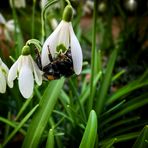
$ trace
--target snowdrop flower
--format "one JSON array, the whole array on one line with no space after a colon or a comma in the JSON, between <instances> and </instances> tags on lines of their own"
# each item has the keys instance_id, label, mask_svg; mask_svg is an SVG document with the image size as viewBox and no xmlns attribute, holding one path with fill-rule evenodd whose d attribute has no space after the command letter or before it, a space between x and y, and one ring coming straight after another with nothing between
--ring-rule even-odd
<instances>
[{"instance_id":1,"label":"snowdrop flower","mask_svg":"<svg viewBox=\"0 0 148 148\"><path fill-rule=\"evenodd\" d=\"M127 0L125 4L125 6L128 10L133 11L137 8L137 2L134 0Z\"/></svg>"},{"instance_id":2,"label":"snowdrop flower","mask_svg":"<svg viewBox=\"0 0 148 148\"><path fill-rule=\"evenodd\" d=\"M74 71L77 75L80 74L80 73L82 69L82 61L83 57L82 56L82 52L81 47L77 38L73 30L72 24L71 21L73 11L71 5L67 5L65 9L63 15L63 19L58 26L50 36L48 37L43 45L41 56L41 60L42 64L43 67L50 63L48 56L48 47L50 47L49 49L51 53L53 59L56 58L57 54L58 51L59 53L59 48L61 47L65 47L63 48L67 50L66 51L70 48L72 56L73 64ZM64 53L66 52L62 49L60 49L60 53L61 51Z\"/></svg>"},{"instance_id":3,"label":"snowdrop flower","mask_svg":"<svg viewBox=\"0 0 148 148\"><path fill-rule=\"evenodd\" d=\"M85 13L90 14L93 9L94 3L93 1L89 0L87 0L86 3L85 3L83 8L84 12Z\"/></svg>"},{"instance_id":4,"label":"snowdrop flower","mask_svg":"<svg viewBox=\"0 0 148 148\"><path fill-rule=\"evenodd\" d=\"M20 7L25 8L26 6L26 1L24 0L10 0L10 6L13 7L13 1L14 3L14 7L18 8L22 8Z\"/></svg>"},{"instance_id":5,"label":"snowdrop flower","mask_svg":"<svg viewBox=\"0 0 148 148\"><path fill-rule=\"evenodd\" d=\"M6 21L2 14L0 12L0 25L2 25L4 29L4 34L6 38L6 39L10 41L11 39L10 33L15 31L15 29L14 20L12 20ZM0 34L2 34L2 31L0 31ZM18 31L18 30L17 29L17 31Z\"/></svg>"},{"instance_id":6,"label":"snowdrop flower","mask_svg":"<svg viewBox=\"0 0 148 148\"><path fill-rule=\"evenodd\" d=\"M53 17L50 21L51 27L52 29L56 29L56 28L58 25L58 23L56 19L54 18Z\"/></svg>"},{"instance_id":7,"label":"snowdrop flower","mask_svg":"<svg viewBox=\"0 0 148 148\"><path fill-rule=\"evenodd\" d=\"M2 62L1 57L0 59L0 93L5 93L6 89L7 80L8 72L9 71L7 66Z\"/></svg>"},{"instance_id":8,"label":"snowdrop flower","mask_svg":"<svg viewBox=\"0 0 148 148\"><path fill-rule=\"evenodd\" d=\"M47 3L49 1L47 0L41 0L40 2L40 6L42 10L43 9Z\"/></svg>"},{"instance_id":9,"label":"snowdrop flower","mask_svg":"<svg viewBox=\"0 0 148 148\"><path fill-rule=\"evenodd\" d=\"M34 86L34 78L38 85L41 85L42 83L42 72L41 72L36 64L32 58L30 54L30 47L26 45L26 46L23 47L22 54L18 59L12 66L9 71L8 78L8 84L11 89L13 86L13 82L18 76L18 79L19 89L21 93L24 98L28 98L32 95Z\"/></svg>"}]
</instances>

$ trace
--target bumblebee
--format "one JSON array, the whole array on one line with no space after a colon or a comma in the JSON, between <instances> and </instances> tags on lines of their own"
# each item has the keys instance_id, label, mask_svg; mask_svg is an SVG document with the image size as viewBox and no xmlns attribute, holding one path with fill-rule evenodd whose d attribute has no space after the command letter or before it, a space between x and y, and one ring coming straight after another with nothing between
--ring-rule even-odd
<instances>
[{"instance_id":1,"label":"bumblebee","mask_svg":"<svg viewBox=\"0 0 148 148\"><path fill-rule=\"evenodd\" d=\"M36 62L40 70L43 71L43 74L46 79L51 80L58 79L62 77L62 76L67 77L69 77L74 74L73 65L72 57L70 48L64 53L59 53L57 57L54 59L53 59L48 45L48 57L50 61L50 63L43 67L41 61L41 57L39 52L36 48L35 52L36 50Z\"/></svg>"}]
</instances>

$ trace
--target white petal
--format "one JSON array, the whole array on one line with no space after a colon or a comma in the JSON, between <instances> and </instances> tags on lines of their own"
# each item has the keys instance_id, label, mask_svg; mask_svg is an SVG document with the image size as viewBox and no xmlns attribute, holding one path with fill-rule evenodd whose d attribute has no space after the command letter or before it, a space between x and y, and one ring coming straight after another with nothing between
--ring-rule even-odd
<instances>
[{"instance_id":1,"label":"white petal","mask_svg":"<svg viewBox=\"0 0 148 148\"><path fill-rule=\"evenodd\" d=\"M53 17L50 21L51 26L53 30L57 28L56 27L58 26L58 23L56 19L54 18Z\"/></svg>"},{"instance_id":2,"label":"white petal","mask_svg":"<svg viewBox=\"0 0 148 148\"><path fill-rule=\"evenodd\" d=\"M82 51L81 47L77 38L73 30L72 25L70 25L70 38L71 42L70 40L71 44L71 50L73 62L74 70L77 75L79 75L81 73L82 67L83 58Z\"/></svg>"},{"instance_id":3,"label":"white petal","mask_svg":"<svg viewBox=\"0 0 148 148\"><path fill-rule=\"evenodd\" d=\"M52 54L52 57L56 56L55 55L56 48L58 40L59 34L59 32L63 24L63 21L61 21L61 22L55 30L46 40L43 45L41 56L41 61L43 66L47 66L45 65L49 64L50 61L48 57L48 52L49 54L48 50L48 46L49 46L51 54Z\"/></svg>"},{"instance_id":4,"label":"white petal","mask_svg":"<svg viewBox=\"0 0 148 148\"><path fill-rule=\"evenodd\" d=\"M0 22L1 24L5 24L6 22L6 21L2 14L0 12Z\"/></svg>"},{"instance_id":5,"label":"white petal","mask_svg":"<svg viewBox=\"0 0 148 148\"><path fill-rule=\"evenodd\" d=\"M42 73L35 62L33 60L31 56L30 55L30 59L32 66L34 75L36 83L39 85L43 84L42 83Z\"/></svg>"},{"instance_id":6,"label":"white petal","mask_svg":"<svg viewBox=\"0 0 148 148\"><path fill-rule=\"evenodd\" d=\"M3 62L1 66L4 71L5 71L7 77L9 70L6 64L4 63Z\"/></svg>"},{"instance_id":7,"label":"white petal","mask_svg":"<svg viewBox=\"0 0 148 148\"><path fill-rule=\"evenodd\" d=\"M0 70L0 93L5 93L6 89L6 79L1 69Z\"/></svg>"},{"instance_id":8,"label":"white petal","mask_svg":"<svg viewBox=\"0 0 148 148\"><path fill-rule=\"evenodd\" d=\"M41 0L40 4L41 8L42 10L48 1L46 0Z\"/></svg>"},{"instance_id":9,"label":"white petal","mask_svg":"<svg viewBox=\"0 0 148 148\"><path fill-rule=\"evenodd\" d=\"M20 8L23 7L23 9L26 5L26 4L25 0L14 0L14 5L16 8ZM12 0L10 0L10 6L13 7L12 2Z\"/></svg>"},{"instance_id":10,"label":"white petal","mask_svg":"<svg viewBox=\"0 0 148 148\"><path fill-rule=\"evenodd\" d=\"M8 85L11 89L13 86L13 81L16 79L18 70L18 63L20 62L21 58L20 56L19 58L12 66L9 71L8 76Z\"/></svg>"},{"instance_id":11,"label":"white petal","mask_svg":"<svg viewBox=\"0 0 148 148\"><path fill-rule=\"evenodd\" d=\"M63 21L63 24L59 33L59 35L58 46L60 44L64 44L67 50L69 48L69 44L70 40L69 41L70 37L70 30L69 29L70 23Z\"/></svg>"},{"instance_id":12,"label":"white petal","mask_svg":"<svg viewBox=\"0 0 148 148\"><path fill-rule=\"evenodd\" d=\"M5 27L4 32L5 38L9 41L11 41L11 37L10 34L6 28Z\"/></svg>"},{"instance_id":13,"label":"white petal","mask_svg":"<svg viewBox=\"0 0 148 148\"><path fill-rule=\"evenodd\" d=\"M19 89L21 93L24 98L28 98L32 95L33 91L34 83L33 74L31 68L27 65L23 65L20 71L19 76Z\"/></svg>"},{"instance_id":14,"label":"white petal","mask_svg":"<svg viewBox=\"0 0 148 148\"><path fill-rule=\"evenodd\" d=\"M9 20L6 24L6 29L7 27L8 31L13 32L15 31L14 20Z\"/></svg>"}]
</instances>

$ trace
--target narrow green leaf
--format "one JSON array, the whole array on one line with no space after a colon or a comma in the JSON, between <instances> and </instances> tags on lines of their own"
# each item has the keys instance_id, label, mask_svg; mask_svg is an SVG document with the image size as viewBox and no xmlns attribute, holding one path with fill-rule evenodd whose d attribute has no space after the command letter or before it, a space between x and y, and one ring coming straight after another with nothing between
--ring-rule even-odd
<instances>
[{"instance_id":1,"label":"narrow green leaf","mask_svg":"<svg viewBox=\"0 0 148 148\"><path fill-rule=\"evenodd\" d=\"M98 91L98 96L96 104L95 108L96 106L96 111L99 116L102 111L103 110L106 99L107 92L111 81L112 72L114 67L115 62L117 55L117 51L119 50L115 49L112 53L108 63L106 71L101 83L99 93Z\"/></svg>"},{"instance_id":2,"label":"narrow green leaf","mask_svg":"<svg viewBox=\"0 0 148 148\"><path fill-rule=\"evenodd\" d=\"M141 77L136 80L135 80L132 82L123 87L116 92L107 100L106 104L108 105L112 103L118 99L119 97L121 99L122 96L125 95L130 92L137 89L142 87L146 85L148 85L148 79L146 80L143 78L145 78L145 74L147 74L147 72L145 72ZM143 82L142 80L143 79Z\"/></svg>"},{"instance_id":3,"label":"narrow green leaf","mask_svg":"<svg viewBox=\"0 0 148 148\"><path fill-rule=\"evenodd\" d=\"M117 138L114 138L112 139L103 145L101 148L111 148L116 141L117 141Z\"/></svg>"},{"instance_id":4,"label":"narrow green leaf","mask_svg":"<svg viewBox=\"0 0 148 148\"><path fill-rule=\"evenodd\" d=\"M107 127L102 131L105 132L106 132L111 129L124 124L130 123L134 121L138 120L141 118L139 116L135 116L137 117L128 118L118 121Z\"/></svg>"},{"instance_id":5,"label":"narrow green leaf","mask_svg":"<svg viewBox=\"0 0 148 148\"><path fill-rule=\"evenodd\" d=\"M81 92L82 94L85 90L87 86L88 80L88 78L86 76L83 81L82 88L81 87Z\"/></svg>"},{"instance_id":6,"label":"narrow green leaf","mask_svg":"<svg viewBox=\"0 0 148 148\"><path fill-rule=\"evenodd\" d=\"M63 98L63 100L66 104L70 104L70 99L68 95L66 94L64 90L61 90L60 96L62 100Z\"/></svg>"},{"instance_id":7,"label":"narrow green leaf","mask_svg":"<svg viewBox=\"0 0 148 148\"><path fill-rule=\"evenodd\" d=\"M74 93L76 97L78 104L80 108L81 113L84 119L85 121L86 119L86 115L84 109L84 107L81 103L79 97L80 97L76 88L75 87L74 83L73 83L72 79L69 79L69 84L70 82L71 89Z\"/></svg>"},{"instance_id":8,"label":"narrow green leaf","mask_svg":"<svg viewBox=\"0 0 148 148\"><path fill-rule=\"evenodd\" d=\"M18 125L12 132L5 140L3 144L4 147L11 139L19 130L30 117L36 110L37 109L39 105L38 104L28 113Z\"/></svg>"},{"instance_id":9,"label":"narrow green leaf","mask_svg":"<svg viewBox=\"0 0 148 148\"><path fill-rule=\"evenodd\" d=\"M128 140L137 138L139 134L139 132L132 132L134 133L130 133L122 135L116 137L117 139L116 143L119 142L128 141Z\"/></svg>"},{"instance_id":10,"label":"narrow green leaf","mask_svg":"<svg viewBox=\"0 0 148 148\"><path fill-rule=\"evenodd\" d=\"M24 141L23 144L22 148L37 148L40 142L41 137L45 127L46 127L48 121L50 117L56 103L60 92L62 87L64 83L64 78L61 78L63 79L51 81L45 91L41 100L39 104L39 108L36 113L33 117L32 122L31 122L29 127Z\"/></svg>"},{"instance_id":11,"label":"narrow green leaf","mask_svg":"<svg viewBox=\"0 0 148 148\"><path fill-rule=\"evenodd\" d=\"M46 148L54 148L54 131L55 130L51 129L50 128L47 141L46 146Z\"/></svg>"},{"instance_id":12,"label":"narrow green leaf","mask_svg":"<svg viewBox=\"0 0 148 148\"><path fill-rule=\"evenodd\" d=\"M82 138L80 145L80 148L93 148L94 146L97 134L97 116L94 110L91 110L90 114L89 115L88 121L86 126L85 131Z\"/></svg>"},{"instance_id":13,"label":"narrow green leaf","mask_svg":"<svg viewBox=\"0 0 148 148\"><path fill-rule=\"evenodd\" d=\"M87 90L90 90L90 84L85 88L84 92L80 95L80 101L82 105L83 105L88 97L90 92ZM95 89L98 82L102 75L102 71L101 70L95 78L93 84L94 89Z\"/></svg>"},{"instance_id":14,"label":"narrow green leaf","mask_svg":"<svg viewBox=\"0 0 148 148\"><path fill-rule=\"evenodd\" d=\"M112 77L112 81L113 81L117 80L120 76L126 72L126 70L124 69L122 70Z\"/></svg>"},{"instance_id":15,"label":"narrow green leaf","mask_svg":"<svg viewBox=\"0 0 148 148\"><path fill-rule=\"evenodd\" d=\"M15 9L14 3L13 5L12 11L13 15L15 28L15 35L14 33L15 43L16 47L14 48L16 49L15 52L15 58L18 58L20 56L22 47L23 47L24 43L24 41L23 36L21 31L19 22L16 10Z\"/></svg>"},{"instance_id":16,"label":"narrow green leaf","mask_svg":"<svg viewBox=\"0 0 148 148\"><path fill-rule=\"evenodd\" d=\"M73 122L73 120L68 116L62 112L61 111L53 110L54 113L58 114L67 119L71 122Z\"/></svg>"},{"instance_id":17,"label":"narrow green leaf","mask_svg":"<svg viewBox=\"0 0 148 148\"><path fill-rule=\"evenodd\" d=\"M109 115L114 111L115 111L121 107L126 101L127 100L124 100L122 101L116 105L115 105L111 108L105 112L101 115L101 118L105 116Z\"/></svg>"},{"instance_id":18,"label":"narrow green leaf","mask_svg":"<svg viewBox=\"0 0 148 148\"><path fill-rule=\"evenodd\" d=\"M110 134L111 137L122 134L123 133L124 133L135 130L135 129L145 126L147 123L148 125L148 121L142 121L144 122L137 123L133 125L128 126L130 125L128 125L123 128L120 129L115 131L114 133Z\"/></svg>"},{"instance_id":19,"label":"narrow green leaf","mask_svg":"<svg viewBox=\"0 0 148 148\"><path fill-rule=\"evenodd\" d=\"M140 100L138 101L133 104L132 104L128 106L125 106L127 107L123 109L115 114L108 118L104 121L102 122L101 126L103 126L107 123L110 122L115 119L130 112L139 108L147 104L148 104L148 99L146 98L142 100Z\"/></svg>"},{"instance_id":20,"label":"narrow green leaf","mask_svg":"<svg viewBox=\"0 0 148 148\"><path fill-rule=\"evenodd\" d=\"M91 59L91 71L90 86L90 97L88 98L87 109L87 114L88 116L93 107L94 94L95 90L93 86L94 79L95 75L95 66L98 66L96 65L95 65L95 61L96 45L96 38L97 30L96 32L97 26L97 16L98 4L98 0L94 0L94 5L93 3L94 7L93 16L93 20L92 35L92 44Z\"/></svg>"},{"instance_id":21,"label":"narrow green leaf","mask_svg":"<svg viewBox=\"0 0 148 148\"><path fill-rule=\"evenodd\" d=\"M116 138L115 143L126 141L137 138L139 134L139 132L131 132L133 133L123 134L125 135L115 136L117 137L107 139L100 142L100 146L101 144L102 146L107 144L112 141L112 140Z\"/></svg>"},{"instance_id":22,"label":"narrow green leaf","mask_svg":"<svg viewBox=\"0 0 148 148\"><path fill-rule=\"evenodd\" d=\"M148 125L146 125L141 132L138 137L132 148L148 148Z\"/></svg>"},{"instance_id":23,"label":"narrow green leaf","mask_svg":"<svg viewBox=\"0 0 148 148\"><path fill-rule=\"evenodd\" d=\"M17 128L17 126L14 122L9 120L2 117L0 117L0 121L5 123L10 126L14 128ZM21 129L19 129L20 133L22 133L24 136L26 134L25 130Z\"/></svg>"},{"instance_id":24,"label":"narrow green leaf","mask_svg":"<svg viewBox=\"0 0 148 148\"><path fill-rule=\"evenodd\" d=\"M19 119L19 118L25 110L27 106L28 106L32 99L30 98L28 99L27 99L21 108L15 119L15 121Z\"/></svg>"}]
</instances>

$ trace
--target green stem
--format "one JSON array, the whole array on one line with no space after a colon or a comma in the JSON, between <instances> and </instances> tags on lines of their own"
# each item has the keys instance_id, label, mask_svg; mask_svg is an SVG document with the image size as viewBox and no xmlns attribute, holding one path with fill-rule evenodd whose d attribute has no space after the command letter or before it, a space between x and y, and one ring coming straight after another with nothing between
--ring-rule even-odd
<instances>
[{"instance_id":1,"label":"green stem","mask_svg":"<svg viewBox=\"0 0 148 148\"><path fill-rule=\"evenodd\" d=\"M22 112L23 114L25 110L30 103L32 99L30 98L28 99L27 99L21 108L17 115L15 119L16 122L22 114Z\"/></svg>"},{"instance_id":2,"label":"green stem","mask_svg":"<svg viewBox=\"0 0 148 148\"><path fill-rule=\"evenodd\" d=\"M15 26L14 35L14 40L17 41L17 25L18 27L17 22L17 17L15 8L14 4L14 0L12 0L12 11L14 22L14 28ZM15 57L18 57L18 52L16 51L20 50L18 48L17 42L15 42L16 49L15 52Z\"/></svg>"},{"instance_id":3,"label":"green stem","mask_svg":"<svg viewBox=\"0 0 148 148\"><path fill-rule=\"evenodd\" d=\"M91 75L90 90L90 96L88 102L88 108L87 112L88 110L88 116L89 114L89 113L91 110L93 106L93 96L94 92L93 87L94 76L95 62L95 57L96 43L96 30L97 16L97 9L98 1L96 0L94 0L94 6L93 19L93 23L92 38L92 45L91 60Z\"/></svg>"},{"instance_id":4,"label":"green stem","mask_svg":"<svg viewBox=\"0 0 148 148\"><path fill-rule=\"evenodd\" d=\"M47 3L43 9L42 8L41 16L41 20L42 34L42 44L44 42L45 38L45 13L48 7L52 5L57 2L59 2L57 0L53 0L53 1Z\"/></svg>"},{"instance_id":5,"label":"green stem","mask_svg":"<svg viewBox=\"0 0 148 148\"><path fill-rule=\"evenodd\" d=\"M84 108L81 103L80 100L79 94L78 93L74 85L72 80L70 78L69 80L70 84L75 93L76 97L78 101L78 104L80 108L81 112L83 116L84 121L86 121L86 115L84 109Z\"/></svg>"},{"instance_id":6,"label":"green stem","mask_svg":"<svg viewBox=\"0 0 148 148\"><path fill-rule=\"evenodd\" d=\"M15 47L15 51L14 55L15 53L15 58L18 58L19 57L21 53L21 49L24 43L24 41L20 27L17 14L14 4L14 0L12 2L12 13L14 21L14 29L15 27L14 34Z\"/></svg>"},{"instance_id":7,"label":"green stem","mask_svg":"<svg viewBox=\"0 0 148 148\"><path fill-rule=\"evenodd\" d=\"M34 32L35 20L35 12L36 0L33 0L32 14L32 26L31 30L32 28L31 33L31 37L34 38L34 34L35 30Z\"/></svg>"},{"instance_id":8,"label":"green stem","mask_svg":"<svg viewBox=\"0 0 148 148\"><path fill-rule=\"evenodd\" d=\"M68 0L66 0L67 4L70 5L71 5L70 1Z\"/></svg>"}]
</instances>

